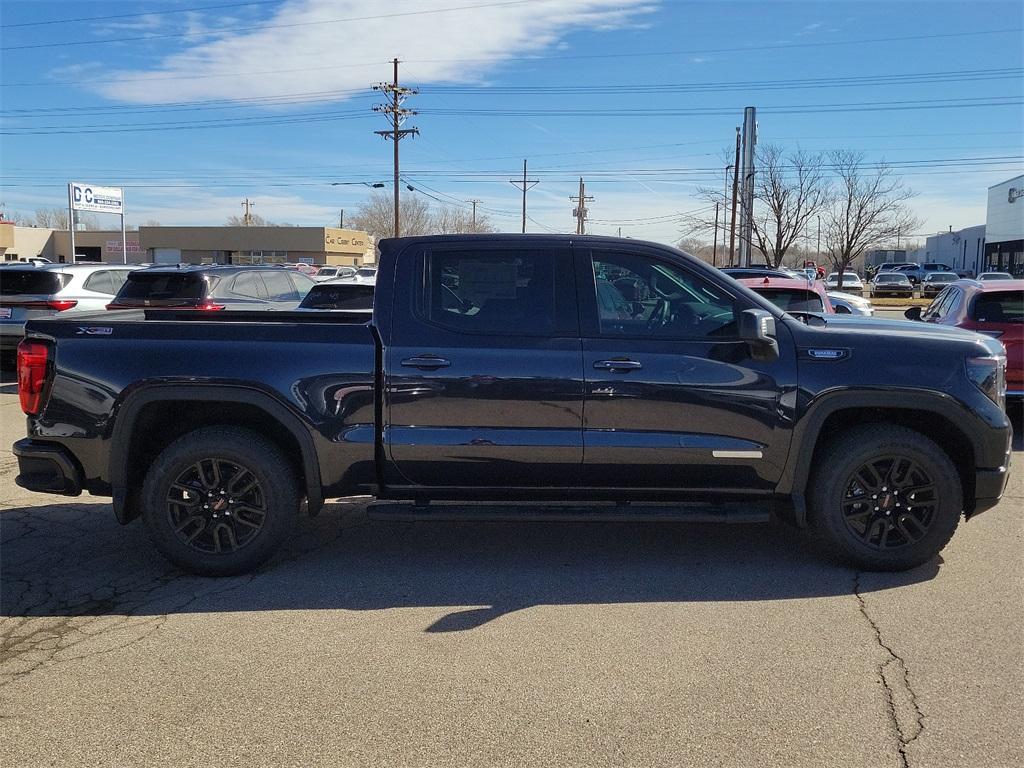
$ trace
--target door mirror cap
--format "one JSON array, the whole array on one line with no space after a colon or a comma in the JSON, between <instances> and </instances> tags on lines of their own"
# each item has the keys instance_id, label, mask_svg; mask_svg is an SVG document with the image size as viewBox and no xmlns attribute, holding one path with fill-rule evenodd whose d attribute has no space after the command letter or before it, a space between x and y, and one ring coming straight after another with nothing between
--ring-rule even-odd
<instances>
[{"instance_id":1,"label":"door mirror cap","mask_svg":"<svg viewBox=\"0 0 1024 768\"><path fill-rule=\"evenodd\" d=\"M848 315L853 314L851 310L848 306L844 305L836 305L834 308L836 314L843 314Z\"/></svg>"},{"instance_id":2,"label":"door mirror cap","mask_svg":"<svg viewBox=\"0 0 1024 768\"><path fill-rule=\"evenodd\" d=\"M908 320L917 321L921 321L922 309L920 306L912 306L905 311L904 315Z\"/></svg>"},{"instance_id":3,"label":"door mirror cap","mask_svg":"<svg viewBox=\"0 0 1024 768\"><path fill-rule=\"evenodd\" d=\"M767 311L755 309L748 309L740 313L739 322L739 336L747 343L750 348L753 359L767 361L778 359L779 355L779 349L776 337L776 324L774 316Z\"/></svg>"}]
</instances>

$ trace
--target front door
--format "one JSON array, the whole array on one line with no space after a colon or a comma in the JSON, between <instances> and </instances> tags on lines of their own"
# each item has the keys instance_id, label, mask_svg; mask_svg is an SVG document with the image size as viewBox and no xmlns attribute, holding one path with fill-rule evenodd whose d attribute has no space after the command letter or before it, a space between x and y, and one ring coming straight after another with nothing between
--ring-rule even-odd
<instances>
[{"instance_id":1,"label":"front door","mask_svg":"<svg viewBox=\"0 0 1024 768\"><path fill-rule=\"evenodd\" d=\"M399 258L391 338L384 341L386 411L384 441L398 475L389 484L430 487L571 488L578 484L582 460L582 362L570 249L519 245L512 239L506 243L462 244L402 253ZM410 296L397 286L415 286Z\"/></svg>"},{"instance_id":2,"label":"front door","mask_svg":"<svg viewBox=\"0 0 1024 768\"><path fill-rule=\"evenodd\" d=\"M796 367L792 344L780 337L781 359L771 362L752 361L747 345L737 337L737 314L749 301L720 282L660 252L637 246L637 250L580 248L577 255L585 381L584 486L694 490L771 489L779 479L787 457L790 435L780 407L784 392L794 393ZM779 334L788 333L780 322Z\"/></svg>"}]
</instances>

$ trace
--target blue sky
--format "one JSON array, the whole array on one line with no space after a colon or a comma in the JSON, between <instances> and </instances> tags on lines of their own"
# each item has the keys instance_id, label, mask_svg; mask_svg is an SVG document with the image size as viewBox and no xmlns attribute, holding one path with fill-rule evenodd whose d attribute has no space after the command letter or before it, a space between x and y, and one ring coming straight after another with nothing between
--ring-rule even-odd
<instances>
[{"instance_id":1,"label":"blue sky","mask_svg":"<svg viewBox=\"0 0 1024 768\"><path fill-rule=\"evenodd\" d=\"M531 176L542 181L530 194L530 230L574 231L570 201L581 173L587 180L592 232L676 241L679 213L701 207L696 189L724 183L722 149L731 145L744 105L759 107L759 141L814 150L844 147L895 164L918 195L913 204L926 232L984 222L985 187L1020 173L1024 154L1022 95L1024 4L1017 2L681 2L674 0L300 0L230 4L223 0L77 2L5 0L2 5L1 199L9 212L64 205L69 179L125 186L130 223L221 224L247 195L267 219L315 226L336 222L339 208L353 211L369 191L360 182L391 182L391 146L372 132L387 126L370 108L381 99L366 87L391 77L390 58L402 58L402 81L423 91L409 102L420 137L401 142L403 177L424 194L456 204L475 197L500 229L518 231L519 194L509 182L529 157Z\"/></svg>"}]
</instances>

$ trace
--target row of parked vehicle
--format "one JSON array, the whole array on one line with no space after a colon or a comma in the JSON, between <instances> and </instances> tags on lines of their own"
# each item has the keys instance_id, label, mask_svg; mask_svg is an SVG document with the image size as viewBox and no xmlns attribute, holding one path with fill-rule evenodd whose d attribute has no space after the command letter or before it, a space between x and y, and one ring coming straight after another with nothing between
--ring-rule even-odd
<instances>
[{"instance_id":1,"label":"row of parked vehicle","mask_svg":"<svg viewBox=\"0 0 1024 768\"><path fill-rule=\"evenodd\" d=\"M13 352L24 335L24 325L29 320L72 316L76 314L107 310L158 309L217 311L226 310L273 311L337 309L343 311L369 311L376 268L323 267L312 277L301 270L277 265L184 265L152 266L97 263L87 264L20 263L7 266L0 270L0 351Z\"/></svg>"}]
</instances>

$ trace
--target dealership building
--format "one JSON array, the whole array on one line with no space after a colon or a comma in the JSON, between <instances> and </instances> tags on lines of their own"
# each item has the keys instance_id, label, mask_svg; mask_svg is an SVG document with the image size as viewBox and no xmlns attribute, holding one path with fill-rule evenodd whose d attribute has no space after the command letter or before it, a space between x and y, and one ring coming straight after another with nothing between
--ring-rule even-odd
<instances>
[{"instance_id":1,"label":"dealership building","mask_svg":"<svg viewBox=\"0 0 1024 768\"><path fill-rule=\"evenodd\" d=\"M1008 272L1018 277L1024 277L1024 174L989 187L984 252L988 270Z\"/></svg>"},{"instance_id":2,"label":"dealership building","mask_svg":"<svg viewBox=\"0 0 1024 768\"><path fill-rule=\"evenodd\" d=\"M375 261L375 247L369 235L362 231L329 227L289 227L267 226L237 227L197 227L155 226L128 232L126 238L127 262L132 263L193 263L248 264L296 263L361 266ZM121 262L123 257L121 231L75 231L76 258L72 260L69 231L0 223L0 259L8 261L38 257L61 263L80 262Z\"/></svg>"}]
</instances>

